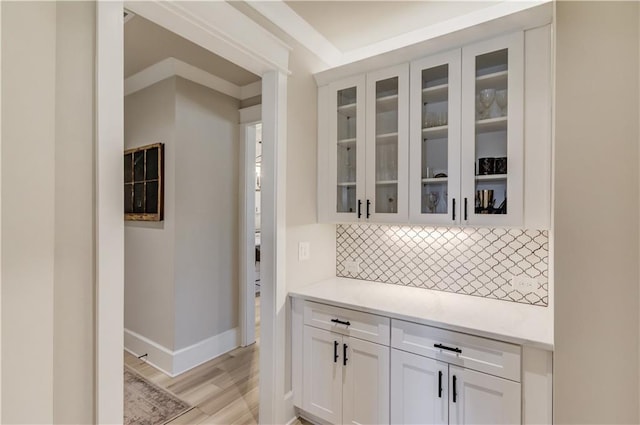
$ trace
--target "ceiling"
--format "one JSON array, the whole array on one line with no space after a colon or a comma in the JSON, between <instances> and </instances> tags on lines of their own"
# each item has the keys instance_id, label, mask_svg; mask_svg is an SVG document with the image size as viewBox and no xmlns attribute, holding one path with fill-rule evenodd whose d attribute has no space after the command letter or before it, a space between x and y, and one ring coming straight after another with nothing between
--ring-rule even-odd
<instances>
[{"instance_id":1,"label":"ceiling","mask_svg":"<svg viewBox=\"0 0 640 425\"><path fill-rule=\"evenodd\" d=\"M260 80L260 77L197 45L154 23L139 16L135 16L125 23L124 30L124 77L126 78L169 57L173 57L239 86L243 86Z\"/></svg>"},{"instance_id":2,"label":"ceiling","mask_svg":"<svg viewBox=\"0 0 640 425\"><path fill-rule=\"evenodd\" d=\"M284 1L293 11L306 21L342 52L360 48L393 37L459 17L500 3L500 1L299 1Z\"/></svg>"}]
</instances>

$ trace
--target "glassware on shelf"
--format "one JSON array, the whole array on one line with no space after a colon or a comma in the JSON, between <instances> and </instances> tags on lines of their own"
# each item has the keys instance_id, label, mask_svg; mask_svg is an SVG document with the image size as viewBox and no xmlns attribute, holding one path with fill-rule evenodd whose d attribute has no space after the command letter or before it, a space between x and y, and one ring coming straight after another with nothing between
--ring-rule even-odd
<instances>
[{"instance_id":1,"label":"glassware on shelf","mask_svg":"<svg viewBox=\"0 0 640 425\"><path fill-rule=\"evenodd\" d=\"M487 109L483 104L480 99L480 95L476 95L476 102L477 120L480 120L486 118L485 115Z\"/></svg>"},{"instance_id":2,"label":"glassware on shelf","mask_svg":"<svg viewBox=\"0 0 640 425\"><path fill-rule=\"evenodd\" d=\"M482 119L490 118L490 108L494 101L496 93L496 90L492 88L488 88L480 91L479 95L480 101L485 108L485 113Z\"/></svg>"},{"instance_id":3,"label":"glassware on shelf","mask_svg":"<svg viewBox=\"0 0 640 425\"><path fill-rule=\"evenodd\" d=\"M427 195L426 200L427 206L429 210L430 213L435 213L439 200L439 193L437 192L429 192Z\"/></svg>"},{"instance_id":4,"label":"glassware on shelf","mask_svg":"<svg viewBox=\"0 0 640 425\"><path fill-rule=\"evenodd\" d=\"M508 94L507 89L503 89L501 90L497 90L495 93L495 100L497 104L500 108L501 116L505 116L507 115L507 111L505 108L507 107L508 99Z\"/></svg>"}]
</instances>

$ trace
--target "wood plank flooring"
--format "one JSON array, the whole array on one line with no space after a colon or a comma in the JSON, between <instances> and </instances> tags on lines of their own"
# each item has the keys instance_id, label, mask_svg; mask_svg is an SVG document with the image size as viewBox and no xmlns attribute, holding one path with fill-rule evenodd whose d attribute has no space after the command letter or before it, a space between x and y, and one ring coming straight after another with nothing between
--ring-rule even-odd
<instances>
[{"instance_id":1,"label":"wood plank flooring","mask_svg":"<svg viewBox=\"0 0 640 425\"><path fill-rule=\"evenodd\" d=\"M213 424L238 425L258 423L259 396L259 370L260 298L256 296L256 334L257 342L249 347L239 348L201 365L174 378L169 377L152 366L127 352L123 355L125 363L152 382L193 406L190 410L168 423L172 425L201 424ZM304 425L309 423L299 418L293 425Z\"/></svg>"}]
</instances>

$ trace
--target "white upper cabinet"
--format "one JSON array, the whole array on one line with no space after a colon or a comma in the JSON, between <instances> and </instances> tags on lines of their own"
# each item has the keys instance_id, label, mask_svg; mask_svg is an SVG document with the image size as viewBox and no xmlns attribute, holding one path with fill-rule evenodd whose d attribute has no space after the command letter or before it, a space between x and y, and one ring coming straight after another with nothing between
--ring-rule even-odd
<instances>
[{"instance_id":1,"label":"white upper cabinet","mask_svg":"<svg viewBox=\"0 0 640 425\"><path fill-rule=\"evenodd\" d=\"M518 226L523 224L523 154L524 150L523 129L523 83L524 73L523 32L518 33L462 47L462 222L475 225L504 226Z\"/></svg>"},{"instance_id":2,"label":"white upper cabinet","mask_svg":"<svg viewBox=\"0 0 640 425\"><path fill-rule=\"evenodd\" d=\"M551 99L550 28L546 26L490 39L399 65L359 75L319 87L318 209L320 222L418 223L423 224L548 228L550 224L551 174Z\"/></svg>"},{"instance_id":3,"label":"white upper cabinet","mask_svg":"<svg viewBox=\"0 0 640 425\"><path fill-rule=\"evenodd\" d=\"M361 217L364 210L362 205L365 195L365 116L365 76L361 75L330 84L328 88L328 132L327 137L328 149L325 153L327 164L322 164L323 168L322 172L328 172L327 189L324 190L330 195L322 199L323 207L327 208L328 221L351 222L356 221Z\"/></svg>"},{"instance_id":4,"label":"white upper cabinet","mask_svg":"<svg viewBox=\"0 0 640 425\"><path fill-rule=\"evenodd\" d=\"M406 64L367 74L366 117L366 218L373 222L408 222L408 121L409 66Z\"/></svg>"},{"instance_id":5,"label":"white upper cabinet","mask_svg":"<svg viewBox=\"0 0 640 425\"><path fill-rule=\"evenodd\" d=\"M459 223L460 188L460 101L461 97L460 70L461 59L460 50L456 50L419 60L411 63L410 106L410 202L410 221L414 223L447 224Z\"/></svg>"}]
</instances>

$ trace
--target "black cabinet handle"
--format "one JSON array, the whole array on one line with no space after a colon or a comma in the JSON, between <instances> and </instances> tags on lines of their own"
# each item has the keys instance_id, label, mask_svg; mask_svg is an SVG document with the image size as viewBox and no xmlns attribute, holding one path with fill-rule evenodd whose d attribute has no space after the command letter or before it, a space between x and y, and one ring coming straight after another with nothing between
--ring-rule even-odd
<instances>
[{"instance_id":1,"label":"black cabinet handle","mask_svg":"<svg viewBox=\"0 0 640 425\"><path fill-rule=\"evenodd\" d=\"M451 351L462 354L462 350L456 347L457 348L453 348L445 346L441 344L434 344L434 347L437 348L445 350Z\"/></svg>"},{"instance_id":2,"label":"black cabinet handle","mask_svg":"<svg viewBox=\"0 0 640 425\"><path fill-rule=\"evenodd\" d=\"M362 200L359 199L358 201L357 212L357 218L360 219L362 215L361 209L362 205Z\"/></svg>"},{"instance_id":3,"label":"black cabinet handle","mask_svg":"<svg viewBox=\"0 0 640 425\"><path fill-rule=\"evenodd\" d=\"M456 403L457 399L457 387L456 389L457 382L457 378L454 374L453 376L453 393L452 391L453 399L453 403Z\"/></svg>"},{"instance_id":4,"label":"black cabinet handle","mask_svg":"<svg viewBox=\"0 0 640 425\"><path fill-rule=\"evenodd\" d=\"M338 324L347 325L345 326L350 326L350 322L348 321L344 321L337 319L331 319L331 322Z\"/></svg>"},{"instance_id":5,"label":"black cabinet handle","mask_svg":"<svg viewBox=\"0 0 640 425\"><path fill-rule=\"evenodd\" d=\"M370 209L371 201L368 199L367 198L366 205L366 218L369 219L370 215Z\"/></svg>"},{"instance_id":6,"label":"black cabinet handle","mask_svg":"<svg viewBox=\"0 0 640 425\"><path fill-rule=\"evenodd\" d=\"M347 344L343 344L343 366L346 366L348 361L347 354L348 345Z\"/></svg>"},{"instance_id":7,"label":"black cabinet handle","mask_svg":"<svg viewBox=\"0 0 640 425\"><path fill-rule=\"evenodd\" d=\"M454 197L452 200L452 220L455 221L456 217L456 201Z\"/></svg>"},{"instance_id":8,"label":"black cabinet handle","mask_svg":"<svg viewBox=\"0 0 640 425\"><path fill-rule=\"evenodd\" d=\"M468 219L468 202L467 198L464 198L464 220L467 221Z\"/></svg>"},{"instance_id":9,"label":"black cabinet handle","mask_svg":"<svg viewBox=\"0 0 640 425\"><path fill-rule=\"evenodd\" d=\"M334 363L337 363L338 355L337 350L339 343L336 341L334 341Z\"/></svg>"},{"instance_id":10,"label":"black cabinet handle","mask_svg":"<svg viewBox=\"0 0 640 425\"><path fill-rule=\"evenodd\" d=\"M438 372L439 376L439 381L438 385L439 385L438 393L438 397L441 398L442 398L442 379L443 375L442 371L440 371Z\"/></svg>"}]
</instances>

